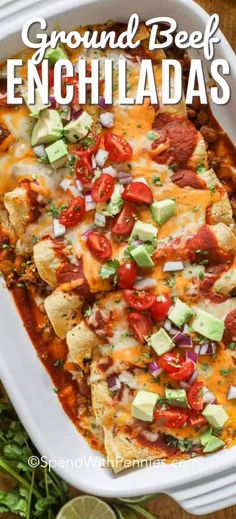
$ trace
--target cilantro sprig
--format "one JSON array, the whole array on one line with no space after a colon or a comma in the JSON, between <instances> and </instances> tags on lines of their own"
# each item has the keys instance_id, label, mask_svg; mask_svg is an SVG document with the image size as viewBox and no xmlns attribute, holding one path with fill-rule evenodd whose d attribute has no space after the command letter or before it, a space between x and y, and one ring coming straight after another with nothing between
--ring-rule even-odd
<instances>
[{"instance_id":1,"label":"cilantro sprig","mask_svg":"<svg viewBox=\"0 0 236 519\"><path fill-rule=\"evenodd\" d=\"M30 439L17 417L11 405L0 401L1 428L0 429L0 470L12 476L16 482L15 489L8 491L0 491L0 514L6 512L11 512L17 514L21 517L28 519L42 518L43 519L55 519L57 513L60 508L67 500L67 486L53 471L43 464L36 468L30 467L28 461L31 456L37 456L40 460L40 456L32 444Z\"/></svg>"}]
</instances>

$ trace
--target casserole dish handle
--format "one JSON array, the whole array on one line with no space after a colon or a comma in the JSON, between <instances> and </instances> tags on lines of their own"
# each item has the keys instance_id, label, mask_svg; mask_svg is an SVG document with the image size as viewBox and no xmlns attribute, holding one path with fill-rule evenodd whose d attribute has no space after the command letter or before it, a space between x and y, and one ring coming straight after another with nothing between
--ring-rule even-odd
<instances>
[{"instance_id":1,"label":"casserole dish handle","mask_svg":"<svg viewBox=\"0 0 236 519\"><path fill-rule=\"evenodd\" d=\"M236 486L236 471L232 469L226 472L217 474L209 479L205 478L196 482L191 482L186 485L177 487L166 492L171 497L184 509L188 512L195 515L201 515L211 513L226 508L235 504Z\"/></svg>"}]
</instances>

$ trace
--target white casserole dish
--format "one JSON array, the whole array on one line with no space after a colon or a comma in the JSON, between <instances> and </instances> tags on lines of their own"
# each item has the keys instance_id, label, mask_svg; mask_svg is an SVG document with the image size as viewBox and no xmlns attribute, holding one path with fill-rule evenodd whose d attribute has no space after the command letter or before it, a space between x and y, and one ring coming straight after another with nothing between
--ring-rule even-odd
<instances>
[{"instance_id":1,"label":"white casserole dish","mask_svg":"<svg viewBox=\"0 0 236 519\"><path fill-rule=\"evenodd\" d=\"M19 415L33 441L42 455L58 463L55 469L63 478L73 485L86 492L109 497L133 496L148 493L164 492L171 496L186 510L194 514L202 514L215 511L236 503L236 447L211 455L206 458L199 458L176 464L168 465L161 464L145 467L116 476L112 475L111 471L100 466L102 458L96 452L92 451L65 414L56 396L52 390L52 383L44 368L39 362L9 293L3 285L0 289L0 307L1 349L0 376ZM144 3L140 0L119 1L111 0L67 0L66 4L64 0L0 0L0 61L23 49L21 41L21 31L23 23L33 16L39 15L47 18L50 28L60 27L66 30L72 29L81 24L106 21L111 18L118 21L126 21L131 12L137 12L143 20L156 16L170 16L176 19L180 28L191 32L196 29L204 31L208 16L200 7L190 0L148 0ZM229 81L232 91L230 102L225 106L213 107L214 115L236 143L236 132L234 128L234 114L236 106L236 57L223 35L219 33L222 42L218 45L215 57L227 59L230 63L231 73ZM196 55L204 60L204 55L200 52ZM207 71L209 63L205 62Z\"/></svg>"}]
</instances>

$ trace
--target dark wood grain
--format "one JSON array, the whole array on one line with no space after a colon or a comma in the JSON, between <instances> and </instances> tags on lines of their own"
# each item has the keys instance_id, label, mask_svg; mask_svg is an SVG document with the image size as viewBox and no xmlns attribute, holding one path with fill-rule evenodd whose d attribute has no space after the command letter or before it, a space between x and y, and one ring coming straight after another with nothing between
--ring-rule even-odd
<instances>
[{"instance_id":1,"label":"dark wood grain","mask_svg":"<svg viewBox=\"0 0 236 519\"><path fill-rule=\"evenodd\" d=\"M230 43L235 52L236 50L236 33L235 29L236 17L236 0L195 0L198 4L206 10L209 14L218 13L220 17L220 26L224 34Z\"/></svg>"}]
</instances>

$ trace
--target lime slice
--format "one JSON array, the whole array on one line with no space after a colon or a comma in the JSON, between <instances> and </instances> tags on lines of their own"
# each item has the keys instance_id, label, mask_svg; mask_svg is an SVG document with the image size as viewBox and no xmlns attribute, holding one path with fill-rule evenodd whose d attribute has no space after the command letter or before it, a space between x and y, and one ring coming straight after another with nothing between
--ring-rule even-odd
<instances>
[{"instance_id":1,"label":"lime slice","mask_svg":"<svg viewBox=\"0 0 236 519\"><path fill-rule=\"evenodd\" d=\"M157 494L151 494L153 495L148 495L133 497L119 498L119 501L129 504L135 504L146 503L150 501L155 499L157 496Z\"/></svg>"},{"instance_id":2,"label":"lime slice","mask_svg":"<svg viewBox=\"0 0 236 519\"><path fill-rule=\"evenodd\" d=\"M105 502L93 496L86 495L84 496L80 496L75 498L64 505L57 515L55 519L116 519L116 515L109 505Z\"/></svg>"},{"instance_id":3,"label":"lime slice","mask_svg":"<svg viewBox=\"0 0 236 519\"><path fill-rule=\"evenodd\" d=\"M113 506L117 516L117 519L137 519L137 515L134 511L129 508L122 505L120 505L114 504Z\"/></svg>"}]
</instances>

